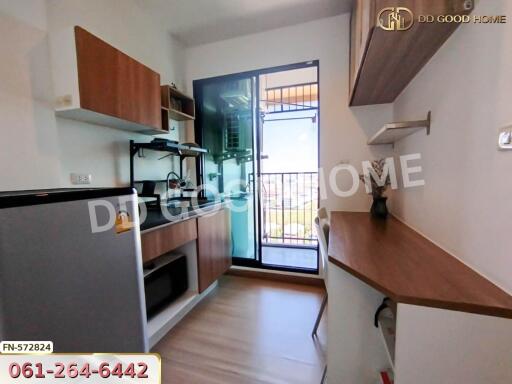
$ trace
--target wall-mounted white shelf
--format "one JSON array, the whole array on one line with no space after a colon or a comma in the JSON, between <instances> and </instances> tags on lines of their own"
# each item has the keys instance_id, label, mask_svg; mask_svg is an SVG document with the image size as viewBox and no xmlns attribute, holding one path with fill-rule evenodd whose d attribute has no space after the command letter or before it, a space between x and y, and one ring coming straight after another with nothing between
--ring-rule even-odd
<instances>
[{"instance_id":1,"label":"wall-mounted white shelf","mask_svg":"<svg viewBox=\"0 0 512 384\"><path fill-rule=\"evenodd\" d=\"M425 129L428 136L430 133L431 113L429 110L426 120L399 122L390 123L383 126L373 137L368 140L368 145L393 144L407 136L424 129Z\"/></svg>"}]
</instances>

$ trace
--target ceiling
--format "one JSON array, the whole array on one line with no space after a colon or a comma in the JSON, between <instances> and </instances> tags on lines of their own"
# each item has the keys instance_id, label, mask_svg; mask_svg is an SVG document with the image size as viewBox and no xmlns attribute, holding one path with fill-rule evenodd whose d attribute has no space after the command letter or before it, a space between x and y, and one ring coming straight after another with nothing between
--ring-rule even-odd
<instances>
[{"instance_id":1,"label":"ceiling","mask_svg":"<svg viewBox=\"0 0 512 384\"><path fill-rule=\"evenodd\" d=\"M214 42L230 38L296 24L339 14L350 11L352 0L137 0L142 7L167 26L169 31L187 46L191 46Z\"/></svg>"}]
</instances>

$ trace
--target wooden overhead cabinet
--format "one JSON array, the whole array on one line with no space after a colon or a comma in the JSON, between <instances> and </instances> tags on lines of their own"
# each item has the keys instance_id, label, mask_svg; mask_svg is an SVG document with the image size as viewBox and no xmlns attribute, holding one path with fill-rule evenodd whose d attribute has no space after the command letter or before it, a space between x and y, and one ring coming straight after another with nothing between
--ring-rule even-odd
<instances>
[{"instance_id":1,"label":"wooden overhead cabinet","mask_svg":"<svg viewBox=\"0 0 512 384\"><path fill-rule=\"evenodd\" d=\"M158 134L167 133L162 127L162 118L159 74L80 27L76 27L53 34L50 40L54 85L56 96L56 115L63 117L116 128L148 134Z\"/></svg>"},{"instance_id":2,"label":"wooden overhead cabinet","mask_svg":"<svg viewBox=\"0 0 512 384\"><path fill-rule=\"evenodd\" d=\"M205 290L230 268L232 260L231 255L231 235L230 212L226 207L213 215L209 215L198 218L198 265L199 293Z\"/></svg>"},{"instance_id":3,"label":"wooden overhead cabinet","mask_svg":"<svg viewBox=\"0 0 512 384\"><path fill-rule=\"evenodd\" d=\"M473 10L473 0L354 0L351 22L350 67L350 105L355 106L388 103L393 102L396 98L461 23L439 23L436 17L446 15L467 15ZM420 16L433 15L434 22L420 22ZM404 30L386 30L379 26L379 18L386 28L408 28ZM396 14L396 7L406 7L410 12L402 9Z\"/></svg>"}]
</instances>

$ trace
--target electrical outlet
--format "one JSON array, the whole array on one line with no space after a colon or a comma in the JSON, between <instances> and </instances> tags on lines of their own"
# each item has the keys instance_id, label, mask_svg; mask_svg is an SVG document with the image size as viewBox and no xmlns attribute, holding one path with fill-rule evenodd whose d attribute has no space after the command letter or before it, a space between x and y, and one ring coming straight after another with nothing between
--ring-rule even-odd
<instances>
[{"instance_id":1,"label":"electrical outlet","mask_svg":"<svg viewBox=\"0 0 512 384\"><path fill-rule=\"evenodd\" d=\"M87 174L71 173L71 183L75 185L91 184L92 179L92 175L91 174Z\"/></svg>"}]
</instances>

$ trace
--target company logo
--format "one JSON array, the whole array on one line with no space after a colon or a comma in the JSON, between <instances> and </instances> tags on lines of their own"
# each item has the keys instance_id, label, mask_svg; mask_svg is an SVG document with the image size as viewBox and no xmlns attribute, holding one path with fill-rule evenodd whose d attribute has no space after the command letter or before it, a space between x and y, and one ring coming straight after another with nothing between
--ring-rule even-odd
<instances>
[{"instance_id":1,"label":"company logo","mask_svg":"<svg viewBox=\"0 0 512 384\"><path fill-rule=\"evenodd\" d=\"M414 16L410 9L403 7L388 7L383 9L378 13L377 20L377 25L384 30L389 31L403 31L407 30L411 28L414 22Z\"/></svg>"},{"instance_id":2,"label":"company logo","mask_svg":"<svg viewBox=\"0 0 512 384\"><path fill-rule=\"evenodd\" d=\"M463 5L463 12L456 14L416 14L416 20L413 13L409 8L403 7L388 7L381 9L377 16L377 26L387 31L405 31L411 28L415 22L419 24L446 23L466 24L470 23L479 24L507 24L507 15L469 15L474 8L473 0L466 0Z\"/></svg>"}]
</instances>

